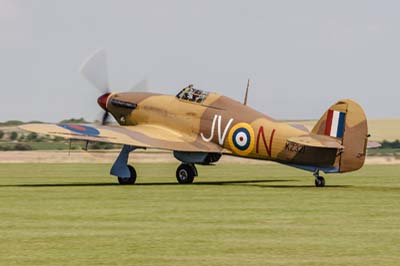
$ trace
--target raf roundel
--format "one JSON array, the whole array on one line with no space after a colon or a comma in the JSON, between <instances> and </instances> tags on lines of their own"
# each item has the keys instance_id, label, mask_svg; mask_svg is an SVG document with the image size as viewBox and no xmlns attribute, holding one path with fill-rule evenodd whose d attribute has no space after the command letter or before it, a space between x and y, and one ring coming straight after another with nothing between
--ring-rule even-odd
<instances>
[{"instance_id":1,"label":"raf roundel","mask_svg":"<svg viewBox=\"0 0 400 266\"><path fill-rule=\"evenodd\" d=\"M252 128L249 124L245 123L239 123L234 126L230 130L228 138L229 144L233 152L240 155L246 155L250 153L253 149L254 145L254 132Z\"/></svg>"},{"instance_id":2,"label":"raf roundel","mask_svg":"<svg viewBox=\"0 0 400 266\"><path fill-rule=\"evenodd\" d=\"M237 128L233 134L233 142L236 148L243 151L244 150L245 150L249 147L250 141L250 135L247 129L243 128L239 128L238 130Z\"/></svg>"},{"instance_id":3,"label":"raf roundel","mask_svg":"<svg viewBox=\"0 0 400 266\"><path fill-rule=\"evenodd\" d=\"M96 128L88 126L82 125L75 125L63 124L59 124L57 125L63 128L79 134L91 136L98 136L100 133Z\"/></svg>"}]
</instances>

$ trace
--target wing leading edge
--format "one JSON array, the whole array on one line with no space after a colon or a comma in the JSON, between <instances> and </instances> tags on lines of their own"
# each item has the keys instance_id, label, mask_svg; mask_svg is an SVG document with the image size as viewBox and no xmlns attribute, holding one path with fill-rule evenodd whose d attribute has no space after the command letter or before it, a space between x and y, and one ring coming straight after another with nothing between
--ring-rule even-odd
<instances>
[{"instance_id":1,"label":"wing leading edge","mask_svg":"<svg viewBox=\"0 0 400 266\"><path fill-rule=\"evenodd\" d=\"M162 126L146 124L133 126L98 126L74 124L26 124L19 127L24 130L43 134L61 137L68 139L93 141L129 145L138 147L193 152L208 152L223 153L223 148L211 142L205 142L196 136L190 135L167 128Z\"/></svg>"}]
</instances>

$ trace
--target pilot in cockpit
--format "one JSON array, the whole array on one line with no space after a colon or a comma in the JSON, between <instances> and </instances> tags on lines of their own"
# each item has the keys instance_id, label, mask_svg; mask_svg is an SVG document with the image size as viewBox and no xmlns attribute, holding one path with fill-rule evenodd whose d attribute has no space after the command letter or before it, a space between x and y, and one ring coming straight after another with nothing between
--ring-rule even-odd
<instances>
[{"instance_id":1,"label":"pilot in cockpit","mask_svg":"<svg viewBox=\"0 0 400 266\"><path fill-rule=\"evenodd\" d=\"M190 84L189 86L183 89L182 99L192 101L193 99L193 93L194 87L193 89L193 84Z\"/></svg>"},{"instance_id":2,"label":"pilot in cockpit","mask_svg":"<svg viewBox=\"0 0 400 266\"><path fill-rule=\"evenodd\" d=\"M193 84L190 84L181 91L176 97L182 100L185 100L196 103L202 103L205 99L208 93L194 88Z\"/></svg>"}]
</instances>

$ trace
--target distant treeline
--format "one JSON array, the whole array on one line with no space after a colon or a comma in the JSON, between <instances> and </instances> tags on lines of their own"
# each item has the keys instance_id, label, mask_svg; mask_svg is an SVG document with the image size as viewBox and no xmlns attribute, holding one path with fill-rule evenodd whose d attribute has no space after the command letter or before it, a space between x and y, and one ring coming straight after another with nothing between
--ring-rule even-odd
<instances>
[{"instance_id":1,"label":"distant treeline","mask_svg":"<svg viewBox=\"0 0 400 266\"><path fill-rule=\"evenodd\" d=\"M4 122L0 122L0 126L18 126L24 124L24 122L17 120L11 120Z\"/></svg>"},{"instance_id":2,"label":"distant treeline","mask_svg":"<svg viewBox=\"0 0 400 266\"><path fill-rule=\"evenodd\" d=\"M60 121L60 123L65 124L88 124L91 123L87 121L83 118L81 118L75 119L77 118L70 118L72 119L68 119Z\"/></svg>"},{"instance_id":3,"label":"distant treeline","mask_svg":"<svg viewBox=\"0 0 400 266\"><path fill-rule=\"evenodd\" d=\"M382 140L381 146L382 144L381 148L390 149L399 149L400 147L400 142L399 140L391 141L393 142L385 140L383 142Z\"/></svg>"},{"instance_id":4,"label":"distant treeline","mask_svg":"<svg viewBox=\"0 0 400 266\"><path fill-rule=\"evenodd\" d=\"M57 144L56 142L48 143L44 143L38 146L33 142L27 142L29 143L24 142L8 143L0 142L0 151L17 151L40 150L69 150L67 149L76 150L85 149L86 145L84 142L79 142L75 141L70 147L68 142L62 142ZM88 150L99 150L120 149L121 145L109 143L90 142L88 146Z\"/></svg>"},{"instance_id":5,"label":"distant treeline","mask_svg":"<svg viewBox=\"0 0 400 266\"><path fill-rule=\"evenodd\" d=\"M25 124L34 123L45 123L41 121L33 121L25 122L18 120L11 120L4 122L0 122L0 127L13 126L17 126ZM83 118L72 118L70 119L66 119L59 122L60 123L67 124L71 123L82 124L87 124L91 123L87 121Z\"/></svg>"},{"instance_id":6,"label":"distant treeline","mask_svg":"<svg viewBox=\"0 0 400 266\"><path fill-rule=\"evenodd\" d=\"M32 150L32 147L30 145L22 143L15 143L17 144L9 145L0 145L0 151L23 151Z\"/></svg>"}]
</instances>

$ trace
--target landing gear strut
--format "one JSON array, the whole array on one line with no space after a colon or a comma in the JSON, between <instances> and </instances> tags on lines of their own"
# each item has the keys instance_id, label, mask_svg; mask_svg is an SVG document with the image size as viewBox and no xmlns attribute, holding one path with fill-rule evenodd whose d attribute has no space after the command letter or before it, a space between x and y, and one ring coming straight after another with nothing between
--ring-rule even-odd
<instances>
[{"instance_id":1,"label":"landing gear strut","mask_svg":"<svg viewBox=\"0 0 400 266\"><path fill-rule=\"evenodd\" d=\"M127 164L128 162L129 153L135 150L136 148L137 147L126 145L124 145L119 155L113 165L111 169L110 174L118 177L118 181L120 185L132 185L135 183L137 174L136 173L135 168L130 165Z\"/></svg>"},{"instance_id":2,"label":"landing gear strut","mask_svg":"<svg viewBox=\"0 0 400 266\"><path fill-rule=\"evenodd\" d=\"M319 169L316 169L316 170L313 175L314 175L315 179L315 186L318 187L324 187L325 185L325 181L324 177L319 175Z\"/></svg>"},{"instance_id":3,"label":"landing gear strut","mask_svg":"<svg viewBox=\"0 0 400 266\"><path fill-rule=\"evenodd\" d=\"M176 173L176 177L179 184L189 184L193 183L194 177L198 175L197 172L197 170L194 164L191 164L183 163L177 168Z\"/></svg>"}]
</instances>

